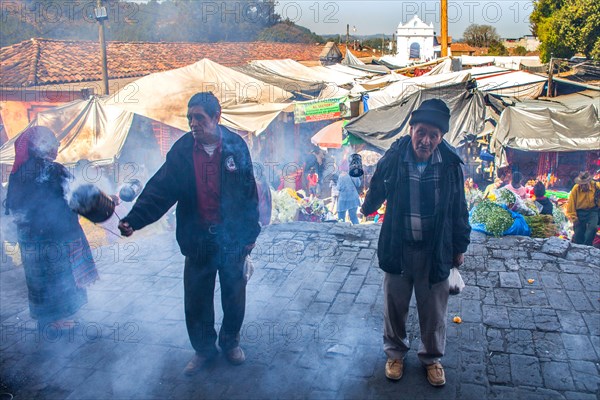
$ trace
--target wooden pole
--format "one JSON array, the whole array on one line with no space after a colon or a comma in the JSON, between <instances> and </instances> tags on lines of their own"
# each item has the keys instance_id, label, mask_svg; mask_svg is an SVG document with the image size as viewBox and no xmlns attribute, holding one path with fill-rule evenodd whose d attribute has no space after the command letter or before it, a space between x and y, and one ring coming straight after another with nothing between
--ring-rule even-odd
<instances>
[{"instance_id":1,"label":"wooden pole","mask_svg":"<svg viewBox=\"0 0 600 400\"><path fill-rule=\"evenodd\" d=\"M349 24L347 24L347 28L346 41L346 49L348 52L349 46L348 48L349 44ZM346 56L347 58L347 55Z\"/></svg>"},{"instance_id":2,"label":"wooden pole","mask_svg":"<svg viewBox=\"0 0 600 400\"><path fill-rule=\"evenodd\" d=\"M444 57L448 56L448 5L447 0L441 0L441 56Z\"/></svg>"},{"instance_id":3,"label":"wooden pole","mask_svg":"<svg viewBox=\"0 0 600 400\"><path fill-rule=\"evenodd\" d=\"M547 92L547 97L554 97L553 94L553 68L554 70L553 64L554 62L552 57L551 57L549 65L548 79Z\"/></svg>"},{"instance_id":4,"label":"wooden pole","mask_svg":"<svg viewBox=\"0 0 600 400\"><path fill-rule=\"evenodd\" d=\"M101 50L101 54L103 90L103 95L108 95L109 93L108 77L107 62L106 43L105 38L105 34L104 23L103 19L98 19L99 27L99 37ZM102 7L102 0L97 0L97 6L98 8Z\"/></svg>"}]
</instances>

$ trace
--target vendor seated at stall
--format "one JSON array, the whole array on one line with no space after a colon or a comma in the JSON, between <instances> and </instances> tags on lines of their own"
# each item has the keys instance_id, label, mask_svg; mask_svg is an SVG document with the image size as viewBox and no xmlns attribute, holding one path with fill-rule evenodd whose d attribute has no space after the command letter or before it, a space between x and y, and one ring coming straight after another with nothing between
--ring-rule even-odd
<instances>
[{"instance_id":1,"label":"vendor seated at stall","mask_svg":"<svg viewBox=\"0 0 600 400\"><path fill-rule=\"evenodd\" d=\"M495 191L501 187L502 187L503 183L502 179L498 178L496 178L493 183L488 185L485 190L483 194L483 198L491 201L495 201L496 200L496 196Z\"/></svg>"},{"instance_id":2,"label":"vendor seated at stall","mask_svg":"<svg viewBox=\"0 0 600 400\"><path fill-rule=\"evenodd\" d=\"M522 175L521 173L517 171L512 174L512 176L511 183L506 186L506 188L523 199L527 198L526 197L526 193L527 193L526 189L521 183L523 179Z\"/></svg>"},{"instance_id":3,"label":"vendor seated at stall","mask_svg":"<svg viewBox=\"0 0 600 400\"><path fill-rule=\"evenodd\" d=\"M553 205L551 201L545 195L546 190L545 186L542 182L538 181L533 187L533 191L535 198L535 202L541 206L540 214L545 215L553 215Z\"/></svg>"}]
</instances>

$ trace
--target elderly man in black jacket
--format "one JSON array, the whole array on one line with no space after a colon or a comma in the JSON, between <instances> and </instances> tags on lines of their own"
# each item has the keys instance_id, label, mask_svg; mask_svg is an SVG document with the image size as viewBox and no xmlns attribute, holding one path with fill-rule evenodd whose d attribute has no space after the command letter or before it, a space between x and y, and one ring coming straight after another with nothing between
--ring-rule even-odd
<instances>
[{"instance_id":1,"label":"elderly man in black jacket","mask_svg":"<svg viewBox=\"0 0 600 400\"><path fill-rule=\"evenodd\" d=\"M445 375L440 360L445 351L447 310L449 291L448 277L451 268L461 265L470 240L470 228L463 184L462 161L451 146L442 139L449 128L450 113L445 103L437 98L423 102L411 115L410 134L397 140L378 163L362 208L362 213L367 216L375 211L387 200L386 214L379 237L378 254L380 267L385 271L384 284L384 350L388 357L385 370L388 379L399 380L403 373L403 361L409 347L406 323L413 288L416 296L422 342L417 355L426 369L428 382L435 387L445 385Z\"/></svg>"},{"instance_id":2,"label":"elderly man in black jacket","mask_svg":"<svg viewBox=\"0 0 600 400\"><path fill-rule=\"evenodd\" d=\"M245 362L245 354L239 345L241 328L245 313L246 283L243 273L245 258L251 251L260 232L257 192L249 150L242 138L219 124L221 109L219 102L212 93L196 93L189 101L187 117L191 130L176 142L167 155L165 163L149 181L131 211L119 224L120 233L126 236L156 221L176 203L176 237L182 253L185 257L184 280L186 325L191 343L196 353L184 370L185 374L192 375L217 353L213 301L216 275L218 271L221 288L221 298L224 314L218 340L219 345L231 363L236 365Z\"/></svg>"}]
</instances>

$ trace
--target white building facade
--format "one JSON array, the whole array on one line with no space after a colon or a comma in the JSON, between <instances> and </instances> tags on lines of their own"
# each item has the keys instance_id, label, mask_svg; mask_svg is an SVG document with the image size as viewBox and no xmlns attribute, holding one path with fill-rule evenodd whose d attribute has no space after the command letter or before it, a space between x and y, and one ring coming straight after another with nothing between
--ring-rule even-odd
<instances>
[{"instance_id":1,"label":"white building facade","mask_svg":"<svg viewBox=\"0 0 600 400\"><path fill-rule=\"evenodd\" d=\"M399 60L414 61L420 61L424 62L434 58L434 31L433 22L428 25L424 22L415 14L406 24L399 24L397 31L397 52L396 56Z\"/></svg>"}]
</instances>

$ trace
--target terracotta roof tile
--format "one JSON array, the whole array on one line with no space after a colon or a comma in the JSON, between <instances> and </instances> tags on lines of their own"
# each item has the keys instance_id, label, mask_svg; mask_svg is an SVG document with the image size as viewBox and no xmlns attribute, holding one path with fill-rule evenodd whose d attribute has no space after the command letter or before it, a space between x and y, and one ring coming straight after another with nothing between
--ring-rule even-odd
<instances>
[{"instance_id":1,"label":"terracotta roof tile","mask_svg":"<svg viewBox=\"0 0 600 400\"><path fill-rule=\"evenodd\" d=\"M206 58L229 67L243 65L252 60L289 58L299 61L317 61L325 45L261 42L209 43L120 42L107 42L108 73L110 79L144 76L153 73L182 67ZM31 39L0 49L0 71L3 86L18 87L101 80L101 60L99 43L94 41L76 41L45 39Z\"/></svg>"},{"instance_id":2,"label":"terracotta roof tile","mask_svg":"<svg viewBox=\"0 0 600 400\"><path fill-rule=\"evenodd\" d=\"M454 51L463 52L476 52L477 50L478 49L471 46L466 43L460 42L457 43L452 43L451 45L451 49L454 53Z\"/></svg>"}]
</instances>

